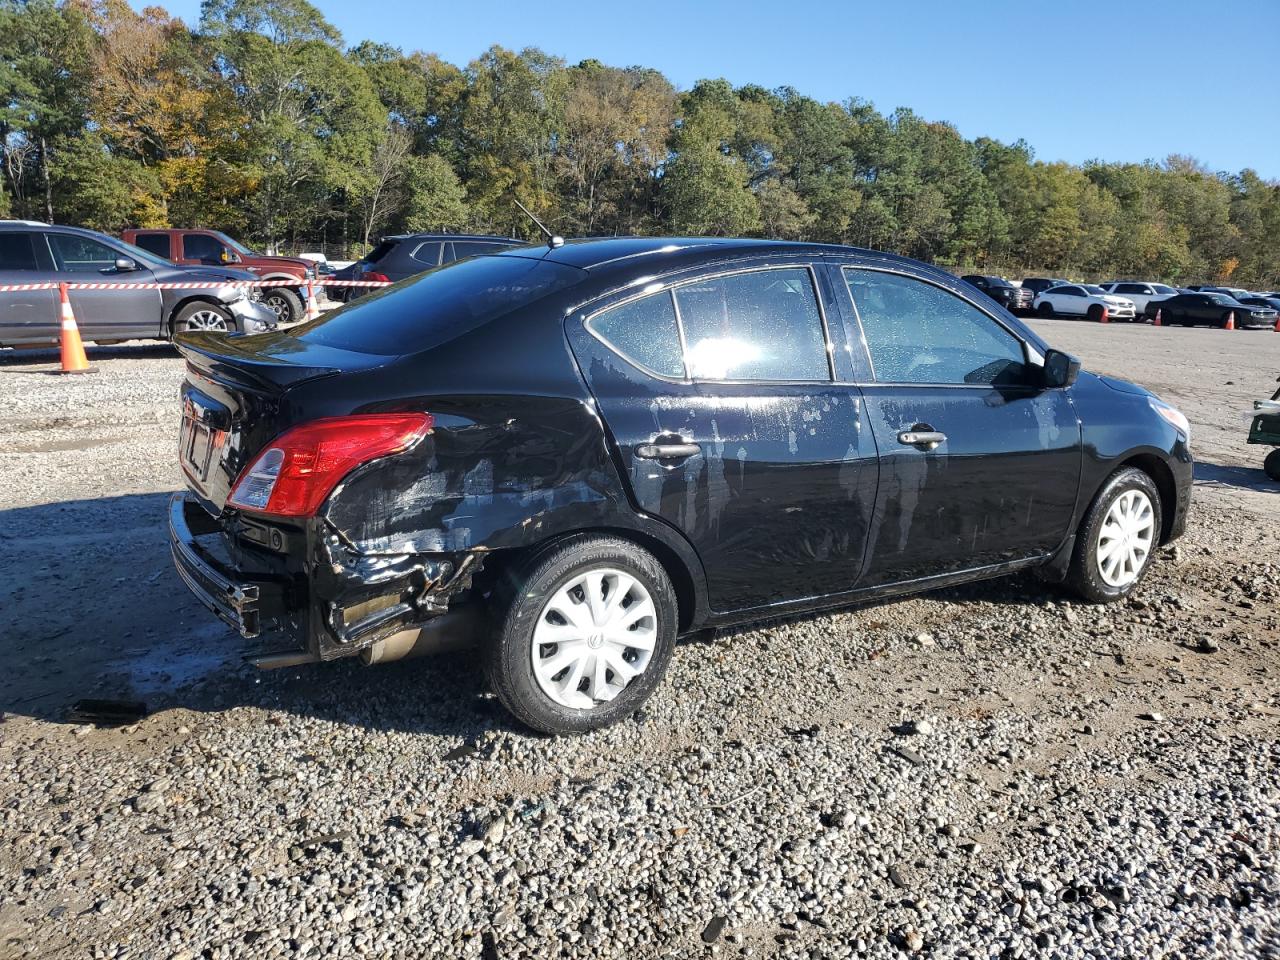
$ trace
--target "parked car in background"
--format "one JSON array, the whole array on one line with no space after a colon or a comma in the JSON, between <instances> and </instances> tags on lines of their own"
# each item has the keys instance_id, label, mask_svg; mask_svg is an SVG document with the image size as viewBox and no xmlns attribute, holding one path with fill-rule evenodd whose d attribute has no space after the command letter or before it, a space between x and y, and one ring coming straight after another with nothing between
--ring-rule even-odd
<instances>
[{"instance_id":1,"label":"parked car in background","mask_svg":"<svg viewBox=\"0 0 1280 960\"><path fill-rule=\"evenodd\" d=\"M348 267L335 273L334 279L351 280L398 281L418 273L473 256L493 253L527 243L522 240L496 236L417 233L384 237L369 253ZM330 296L345 302L363 295L368 289L352 288L331 288Z\"/></svg>"},{"instance_id":2,"label":"parked car in background","mask_svg":"<svg viewBox=\"0 0 1280 960\"><path fill-rule=\"evenodd\" d=\"M985 293L1012 313L1019 314L1030 312L1033 306L1034 292L1015 285L1002 277L987 275L965 275L961 279Z\"/></svg>"},{"instance_id":3,"label":"parked car in background","mask_svg":"<svg viewBox=\"0 0 1280 960\"><path fill-rule=\"evenodd\" d=\"M1242 297L1250 296L1250 292L1242 288L1235 288L1223 286L1201 286L1198 292L1207 293L1222 293L1238 300Z\"/></svg>"},{"instance_id":4,"label":"parked car in background","mask_svg":"<svg viewBox=\"0 0 1280 960\"><path fill-rule=\"evenodd\" d=\"M1233 319L1236 326L1265 325L1275 325L1278 311L1269 307L1245 304L1224 293L1199 291L1181 294L1163 301L1157 305L1162 313L1162 323L1167 326L1177 325L1186 326L1207 325L1225 328L1229 319Z\"/></svg>"},{"instance_id":5,"label":"parked car in background","mask_svg":"<svg viewBox=\"0 0 1280 960\"><path fill-rule=\"evenodd\" d=\"M524 724L552 733L584 732L628 717L659 687L679 634L912 593L1032 568L1090 602L1120 601L1138 586L1161 545L1184 532L1193 475L1187 419L1141 387L1091 374L971 287L941 270L901 257L840 246L722 239L615 238L520 248L447 265L291 329L244 341L199 333L180 342L187 365L179 456L188 489L169 504L170 543L180 574L201 601L248 637L262 636L258 664L280 666L358 656L375 663L430 646L483 611L482 661L498 698Z\"/></svg>"},{"instance_id":6,"label":"parked car in background","mask_svg":"<svg viewBox=\"0 0 1280 960\"><path fill-rule=\"evenodd\" d=\"M1135 320L1138 316L1133 301L1107 292L1099 286L1087 284L1060 284L1042 292L1035 298L1035 312L1041 316L1081 316L1093 321L1099 321L1105 308L1109 320Z\"/></svg>"},{"instance_id":7,"label":"parked car in background","mask_svg":"<svg viewBox=\"0 0 1280 960\"><path fill-rule=\"evenodd\" d=\"M1021 282L1021 287L1031 291L1034 297L1045 290L1057 285L1069 283L1070 281L1059 278L1030 277L1032 278L1024 278Z\"/></svg>"},{"instance_id":8,"label":"parked car in background","mask_svg":"<svg viewBox=\"0 0 1280 960\"><path fill-rule=\"evenodd\" d=\"M129 289L103 290L70 290L68 294L82 339L105 344L130 339L169 339L177 332L201 330L260 332L276 327L275 313L248 297L245 290L228 282L255 279L252 273L226 267L179 267L129 243L86 229L17 221L0 221L0 285L51 282L106 282L132 284L172 282L197 282L208 285L186 290ZM19 292L0 292L0 346L57 344L60 336L60 301L57 289Z\"/></svg>"},{"instance_id":9,"label":"parked car in background","mask_svg":"<svg viewBox=\"0 0 1280 960\"><path fill-rule=\"evenodd\" d=\"M219 231L196 229L148 229L124 230L122 238L161 257L181 265L232 265L248 271L258 279L296 281L296 285L263 288L257 298L274 312L280 321L286 323L301 320L305 315L306 281L317 277L316 266L307 259L273 256L257 253Z\"/></svg>"},{"instance_id":10,"label":"parked car in background","mask_svg":"<svg viewBox=\"0 0 1280 960\"><path fill-rule=\"evenodd\" d=\"M1280 294L1255 294L1239 299L1238 302L1251 307L1259 307L1272 309L1280 311Z\"/></svg>"},{"instance_id":11,"label":"parked car in background","mask_svg":"<svg viewBox=\"0 0 1280 960\"><path fill-rule=\"evenodd\" d=\"M1110 294L1123 297L1133 302L1138 318L1153 316L1154 311L1147 311L1148 304L1161 301L1176 295L1178 291L1173 287L1163 284L1151 282L1123 281L1116 281L1099 285Z\"/></svg>"}]
</instances>

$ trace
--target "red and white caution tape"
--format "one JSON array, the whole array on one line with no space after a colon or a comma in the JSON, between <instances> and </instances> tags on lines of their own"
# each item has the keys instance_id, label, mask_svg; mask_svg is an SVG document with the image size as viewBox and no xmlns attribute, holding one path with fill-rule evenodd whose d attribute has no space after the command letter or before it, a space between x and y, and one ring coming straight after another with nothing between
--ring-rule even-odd
<instances>
[{"instance_id":1,"label":"red and white caution tape","mask_svg":"<svg viewBox=\"0 0 1280 960\"><path fill-rule=\"evenodd\" d=\"M226 287L249 288L291 286L301 287L307 285L306 281L277 279L252 281L235 280L219 281L190 281L159 283L153 282L128 283L124 282L45 282L14 284L0 284L0 292L20 292L46 290L56 290L64 286L69 290L159 290L214 289ZM369 288L390 286L392 281L372 281L317 279L309 282L315 286L365 287Z\"/></svg>"}]
</instances>

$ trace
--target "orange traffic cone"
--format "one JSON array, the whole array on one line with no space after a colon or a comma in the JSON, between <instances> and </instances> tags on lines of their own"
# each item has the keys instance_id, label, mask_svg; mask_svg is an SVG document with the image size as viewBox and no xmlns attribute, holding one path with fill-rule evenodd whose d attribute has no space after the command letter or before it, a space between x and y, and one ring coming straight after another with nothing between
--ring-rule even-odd
<instances>
[{"instance_id":1,"label":"orange traffic cone","mask_svg":"<svg viewBox=\"0 0 1280 960\"><path fill-rule=\"evenodd\" d=\"M312 281L308 280L307 285L308 300L306 312L306 319L309 321L318 318L320 314L318 307L316 296L317 291L315 285Z\"/></svg>"},{"instance_id":2,"label":"orange traffic cone","mask_svg":"<svg viewBox=\"0 0 1280 960\"><path fill-rule=\"evenodd\" d=\"M1162 311L1158 307L1154 317L1153 326L1162 326Z\"/></svg>"},{"instance_id":3,"label":"orange traffic cone","mask_svg":"<svg viewBox=\"0 0 1280 960\"><path fill-rule=\"evenodd\" d=\"M1099 322L1103 324L1109 323L1109 313L1108 308L1104 305L1102 308L1101 313L1099 318Z\"/></svg>"},{"instance_id":4,"label":"orange traffic cone","mask_svg":"<svg viewBox=\"0 0 1280 960\"><path fill-rule=\"evenodd\" d=\"M1227 316L1227 320L1224 329L1230 331L1234 331L1236 328L1234 311L1230 311Z\"/></svg>"},{"instance_id":5,"label":"orange traffic cone","mask_svg":"<svg viewBox=\"0 0 1280 960\"><path fill-rule=\"evenodd\" d=\"M1274 328L1274 332L1280 333L1280 317L1278 317Z\"/></svg>"},{"instance_id":6,"label":"orange traffic cone","mask_svg":"<svg viewBox=\"0 0 1280 960\"><path fill-rule=\"evenodd\" d=\"M64 374L78 374L96 372L94 368L89 366L74 314L68 296L67 283L59 283L61 317L60 348L61 369L54 372Z\"/></svg>"}]
</instances>

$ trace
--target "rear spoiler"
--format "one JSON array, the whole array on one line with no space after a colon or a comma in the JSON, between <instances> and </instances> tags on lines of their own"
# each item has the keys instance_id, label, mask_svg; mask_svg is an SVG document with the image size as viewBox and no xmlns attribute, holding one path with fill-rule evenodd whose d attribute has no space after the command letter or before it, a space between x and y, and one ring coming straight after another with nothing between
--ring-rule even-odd
<instances>
[{"instance_id":1,"label":"rear spoiler","mask_svg":"<svg viewBox=\"0 0 1280 960\"><path fill-rule=\"evenodd\" d=\"M174 339L174 344L189 366L211 378L245 382L268 390L282 392L301 383L340 373L342 367L294 362L272 354L271 348L280 345L281 341L294 339L278 332L257 335L250 341L218 332L203 331L179 334Z\"/></svg>"}]
</instances>

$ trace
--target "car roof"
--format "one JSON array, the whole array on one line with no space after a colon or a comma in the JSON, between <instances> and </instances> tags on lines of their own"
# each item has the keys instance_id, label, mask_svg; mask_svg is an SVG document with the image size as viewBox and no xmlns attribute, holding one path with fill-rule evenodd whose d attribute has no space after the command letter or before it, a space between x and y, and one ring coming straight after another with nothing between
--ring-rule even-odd
<instances>
[{"instance_id":1,"label":"car roof","mask_svg":"<svg viewBox=\"0 0 1280 960\"><path fill-rule=\"evenodd\" d=\"M85 228L46 223L35 221L13 220L0 221L0 231L9 232L18 230L27 231L36 228L52 232L63 232L100 240L104 238L113 239L103 233Z\"/></svg>"},{"instance_id":2,"label":"car roof","mask_svg":"<svg viewBox=\"0 0 1280 960\"><path fill-rule=\"evenodd\" d=\"M917 269L924 269L940 276L954 278L935 267L898 255L841 245L743 238L687 237L626 237L572 239L557 246L530 243L494 255L508 257L534 257L600 274L627 269L640 269L651 264L654 270L676 269L716 260L755 255L819 256L860 255Z\"/></svg>"},{"instance_id":3,"label":"car roof","mask_svg":"<svg viewBox=\"0 0 1280 960\"><path fill-rule=\"evenodd\" d=\"M528 242L520 239L497 235L448 234L436 233L405 233L407 234L386 235L381 238L380 242L401 241L413 239L421 241L487 241L521 245Z\"/></svg>"}]
</instances>

